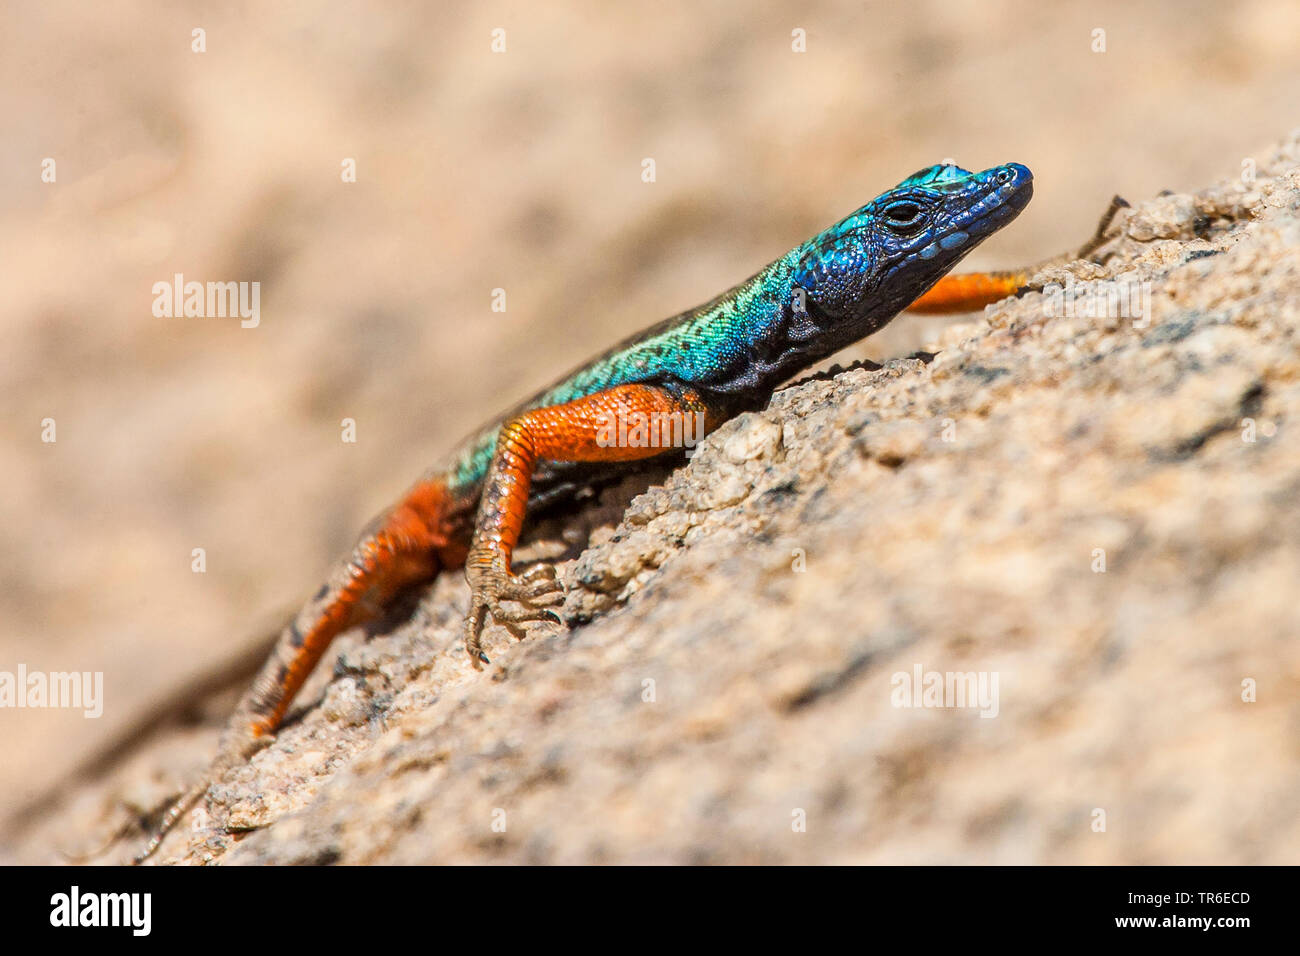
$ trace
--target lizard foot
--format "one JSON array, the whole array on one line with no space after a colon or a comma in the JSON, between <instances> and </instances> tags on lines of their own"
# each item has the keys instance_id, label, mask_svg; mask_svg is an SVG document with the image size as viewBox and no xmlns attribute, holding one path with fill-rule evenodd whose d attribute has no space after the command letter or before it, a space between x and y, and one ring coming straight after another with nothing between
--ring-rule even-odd
<instances>
[{"instance_id":1,"label":"lizard foot","mask_svg":"<svg viewBox=\"0 0 1300 956\"><path fill-rule=\"evenodd\" d=\"M482 649L481 632L489 614L496 623L502 625L518 641L527 635L522 625L529 622L564 623L551 608L563 601L564 588L551 565L534 565L522 575L491 573L484 574L472 583L470 611L466 619L466 649L475 668L480 669L482 664L491 662ZM520 606L513 608L502 607L501 601L515 602Z\"/></svg>"},{"instance_id":2,"label":"lizard foot","mask_svg":"<svg viewBox=\"0 0 1300 956\"><path fill-rule=\"evenodd\" d=\"M1094 255L1101 247L1106 245L1117 237L1106 235L1121 209L1131 208L1131 204L1119 195L1115 195L1112 199L1099 221L1094 234L1076 253L1076 258L1091 261L1096 261L1101 265L1105 259L1094 259Z\"/></svg>"}]
</instances>

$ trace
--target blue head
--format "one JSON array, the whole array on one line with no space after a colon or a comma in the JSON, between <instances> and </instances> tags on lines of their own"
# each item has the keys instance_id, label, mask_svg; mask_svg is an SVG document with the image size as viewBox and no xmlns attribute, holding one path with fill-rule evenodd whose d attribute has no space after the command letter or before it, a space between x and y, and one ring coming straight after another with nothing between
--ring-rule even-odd
<instances>
[{"instance_id":1,"label":"blue head","mask_svg":"<svg viewBox=\"0 0 1300 956\"><path fill-rule=\"evenodd\" d=\"M937 281L978 244L1013 220L1032 197L1032 173L1025 166L1012 163L973 173L952 165L940 165L919 171L818 236L804 247L793 274L794 285L802 290L807 316L826 333L847 344L880 328Z\"/></svg>"}]
</instances>

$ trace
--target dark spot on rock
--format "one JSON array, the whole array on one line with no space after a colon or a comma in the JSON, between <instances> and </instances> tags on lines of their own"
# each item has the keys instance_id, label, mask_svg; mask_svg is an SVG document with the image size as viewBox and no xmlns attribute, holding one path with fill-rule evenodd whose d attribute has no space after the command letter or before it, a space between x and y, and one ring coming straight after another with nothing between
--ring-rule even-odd
<instances>
[{"instance_id":1,"label":"dark spot on rock","mask_svg":"<svg viewBox=\"0 0 1300 956\"><path fill-rule=\"evenodd\" d=\"M1143 348L1147 348L1162 344L1168 344L1180 341L1191 335L1200 326L1200 317L1195 316L1178 322L1167 322L1159 326L1143 339L1141 343Z\"/></svg>"},{"instance_id":2,"label":"dark spot on rock","mask_svg":"<svg viewBox=\"0 0 1300 956\"><path fill-rule=\"evenodd\" d=\"M797 478L790 478L765 490L759 497L758 501L760 505L780 505L798 496L799 487Z\"/></svg>"},{"instance_id":3,"label":"dark spot on rock","mask_svg":"<svg viewBox=\"0 0 1300 956\"><path fill-rule=\"evenodd\" d=\"M875 414L870 412L865 412L853 416L844 426L846 434L854 437L869 427L878 423L880 418Z\"/></svg>"},{"instance_id":4,"label":"dark spot on rock","mask_svg":"<svg viewBox=\"0 0 1300 956\"><path fill-rule=\"evenodd\" d=\"M306 866L327 866L337 864L342 858L341 849L336 845L330 845L311 850L294 861L297 865Z\"/></svg>"},{"instance_id":5,"label":"dark spot on rock","mask_svg":"<svg viewBox=\"0 0 1300 956\"><path fill-rule=\"evenodd\" d=\"M1182 439L1167 448L1148 448L1148 458L1153 461L1165 463L1184 461L1194 456L1212 439L1223 433L1235 431L1242 417L1254 417L1258 413L1265 390L1262 382L1254 382L1241 394L1237 411L1232 415L1208 424L1199 431Z\"/></svg>"},{"instance_id":6,"label":"dark spot on rock","mask_svg":"<svg viewBox=\"0 0 1300 956\"><path fill-rule=\"evenodd\" d=\"M857 677L865 672L874 659L874 655L869 651L863 651L853 657L837 670L823 673L789 696L783 702L783 709L787 711L796 711L809 706L851 685Z\"/></svg>"},{"instance_id":7,"label":"dark spot on rock","mask_svg":"<svg viewBox=\"0 0 1300 956\"><path fill-rule=\"evenodd\" d=\"M964 374L976 378L985 384L990 383L1003 376L1010 373L1006 368L998 367L974 366L969 366L964 369Z\"/></svg>"}]
</instances>

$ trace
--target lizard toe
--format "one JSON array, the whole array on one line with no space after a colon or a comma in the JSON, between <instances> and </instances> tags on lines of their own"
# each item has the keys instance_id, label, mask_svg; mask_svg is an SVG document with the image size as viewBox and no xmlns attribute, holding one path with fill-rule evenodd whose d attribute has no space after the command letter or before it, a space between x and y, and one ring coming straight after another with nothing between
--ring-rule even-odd
<instances>
[{"instance_id":1,"label":"lizard toe","mask_svg":"<svg viewBox=\"0 0 1300 956\"><path fill-rule=\"evenodd\" d=\"M555 581L557 578L557 573L554 565L547 563L539 563L530 567L521 574L517 576L519 580L529 583L541 581Z\"/></svg>"}]
</instances>

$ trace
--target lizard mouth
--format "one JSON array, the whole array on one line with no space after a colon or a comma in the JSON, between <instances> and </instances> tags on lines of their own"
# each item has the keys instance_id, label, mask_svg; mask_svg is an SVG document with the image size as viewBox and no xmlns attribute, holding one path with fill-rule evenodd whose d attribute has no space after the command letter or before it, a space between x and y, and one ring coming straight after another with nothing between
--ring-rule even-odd
<instances>
[{"instance_id":1,"label":"lizard mouth","mask_svg":"<svg viewBox=\"0 0 1300 956\"><path fill-rule=\"evenodd\" d=\"M1026 167L1017 163L1012 163L986 170L979 175L993 186L988 193L975 202L967 211L968 228L982 238L989 232L999 229L1023 210L1033 196L1033 173Z\"/></svg>"},{"instance_id":2,"label":"lizard mouth","mask_svg":"<svg viewBox=\"0 0 1300 956\"><path fill-rule=\"evenodd\" d=\"M1026 167L1016 162L984 171L982 175L989 178L996 185L992 191L971 208L972 224L979 224L992 221L999 228L1008 220L1020 214L1033 196L1033 173Z\"/></svg>"}]
</instances>

